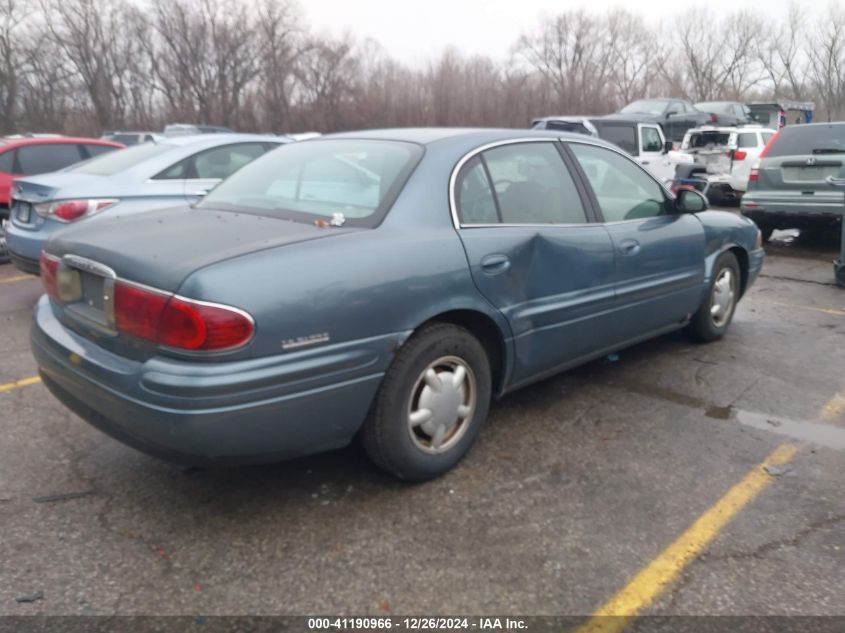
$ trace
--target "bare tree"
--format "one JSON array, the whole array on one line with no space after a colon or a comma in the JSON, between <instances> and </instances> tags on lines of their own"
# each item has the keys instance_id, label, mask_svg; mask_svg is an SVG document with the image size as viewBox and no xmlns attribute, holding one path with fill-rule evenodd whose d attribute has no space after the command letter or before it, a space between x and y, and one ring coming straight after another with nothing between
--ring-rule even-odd
<instances>
[{"instance_id":1,"label":"bare tree","mask_svg":"<svg viewBox=\"0 0 845 633\"><path fill-rule=\"evenodd\" d=\"M807 53L811 61L808 67L810 80L824 105L826 117L828 121L841 114L843 106L843 91L845 87L845 30L845 10L840 5L830 4L816 25L812 45L807 47Z\"/></svg>"},{"instance_id":2,"label":"bare tree","mask_svg":"<svg viewBox=\"0 0 845 633\"><path fill-rule=\"evenodd\" d=\"M789 8L786 19L774 28L762 30L758 39L758 56L762 67L769 81L773 95L783 95L800 100L805 87L807 71L806 64L807 56L802 47L808 36L804 10L794 1Z\"/></svg>"}]
</instances>

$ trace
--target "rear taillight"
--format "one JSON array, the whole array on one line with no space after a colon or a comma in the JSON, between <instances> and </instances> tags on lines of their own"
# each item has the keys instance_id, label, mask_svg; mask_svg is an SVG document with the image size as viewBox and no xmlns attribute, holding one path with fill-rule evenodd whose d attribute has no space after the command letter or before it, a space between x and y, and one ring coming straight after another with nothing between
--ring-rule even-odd
<instances>
[{"instance_id":1,"label":"rear taillight","mask_svg":"<svg viewBox=\"0 0 845 633\"><path fill-rule=\"evenodd\" d=\"M733 154L733 160L738 161L744 160L747 156L747 152L740 150L735 150Z\"/></svg>"},{"instance_id":2,"label":"rear taillight","mask_svg":"<svg viewBox=\"0 0 845 633\"><path fill-rule=\"evenodd\" d=\"M759 180L759 169L760 163L758 159L752 166L750 170L749 177L749 182L753 182Z\"/></svg>"},{"instance_id":3,"label":"rear taillight","mask_svg":"<svg viewBox=\"0 0 845 633\"><path fill-rule=\"evenodd\" d=\"M43 217L52 217L65 222L69 222L98 213L117 204L119 199L82 199L80 200L69 200L50 203L45 203L34 205L36 212Z\"/></svg>"},{"instance_id":4,"label":"rear taillight","mask_svg":"<svg viewBox=\"0 0 845 633\"><path fill-rule=\"evenodd\" d=\"M712 123L716 123L718 122L718 118L716 114L712 113L710 115L710 122Z\"/></svg>"},{"instance_id":5,"label":"rear taillight","mask_svg":"<svg viewBox=\"0 0 845 633\"><path fill-rule=\"evenodd\" d=\"M115 284L114 305L115 326L118 331L168 347L196 351L217 351L239 347L250 340L254 332L253 320L248 314L235 308L191 300L117 280Z\"/></svg>"},{"instance_id":6,"label":"rear taillight","mask_svg":"<svg viewBox=\"0 0 845 633\"><path fill-rule=\"evenodd\" d=\"M761 152L759 156L760 159L764 158L767 154L775 141L778 137L780 133L780 130L772 136L765 146Z\"/></svg>"},{"instance_id":7,"label":"rear taillight","mask_svg":"<svg viewBox=\"0 0 845 633\"><path fill-rule=\"evenodd\" d=\"M40 257L39 263L41 280L47 294L54 299L58 299L58 290L57 279L59 264L59 259L42 251Z\"/></svg>"}]
</instances>

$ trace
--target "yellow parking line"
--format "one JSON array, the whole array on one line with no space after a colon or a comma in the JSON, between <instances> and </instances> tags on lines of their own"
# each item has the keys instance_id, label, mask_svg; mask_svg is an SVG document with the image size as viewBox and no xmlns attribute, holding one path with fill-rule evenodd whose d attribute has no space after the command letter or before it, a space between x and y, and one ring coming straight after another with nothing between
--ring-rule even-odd
<instances>
[{"instance_id":1,"label":"yellow parking line","mask_svg":"<svg viewBox=\"0 0 845 633\"><path fill-rule=\"evenodd\" d=\"M761 300L762 302L781 306L812 311L839 316L845 316L845 310L829 308L823 308L798 304L794 304L783 302L768 300Z\"/></svg>"},{"instance_id":2,"label":"yellow parking line","mask_svg":"<svg viewBox=\"0 0 845 633\"><path fill-rule=\"evenodd\" d=\"M31 275L20 275L6 278L0 278L0 284L7 284L27 280L32 279L36 279L36 277Z\"/></svg>"},{"instance_id":3,"label":"yellow parking line","mask_svg":"<svg viewBox=\"0 0 845 633\"><path fill-rule=\"evenodd\" d=\"M821 410L820 414L820 418L825 421L831 420L837 417L841 414L845 413L845 396L838 393L827 402Z\"/></svg>"},{"instance_id":4,"label":"yellow parking line","mask_svg":"<svg viewBox=\"0 0 845 633\"><path fill-rule=\"evenodd\" d=\"M35 376L23 379L22 379L12 383L4 384L0 385L0 393L11 391L15 389L39 383L41 382L41 378L38 376Z\"/></svg>"},{"instance_id":5,"label":"yellow parking line","mask_svg":"<svg viewBox=\"0 0 845 633\"><path fill-rule=\"evenodd\" d=\"M655 601L660 594L669 587L688 564L704 551L731 519L754 499L773 480L764 468L768 466L787 464L797 452L797 445L788 443L780 446L703 514L682 534L630 580L628 584L599 608L586 623L577 629L576 633L618 633L624 630L641 611Z\"/></svg>"}]
</instances>

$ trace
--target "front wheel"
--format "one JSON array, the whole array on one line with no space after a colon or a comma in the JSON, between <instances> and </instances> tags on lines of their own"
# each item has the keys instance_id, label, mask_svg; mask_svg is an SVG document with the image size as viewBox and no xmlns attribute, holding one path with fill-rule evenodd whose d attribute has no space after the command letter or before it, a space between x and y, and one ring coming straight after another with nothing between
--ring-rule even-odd
<instances>
[{"instance_id":1,"label":"front wheel","mask_svg":"<svg viewBox=\"0 0 845 633\"><path fill-rule=\"evenodd\" d=\"M711 342L719 339L725 334L734 314L740 291L740 268L735 255L730 252L725 252L717 259L707 296L688 326L688 331L693 338L702 342Z\"/></svg>"},{"instance_id":2,"label":"front wheel","mask_svg":"<svg viewBox=\"0 0 845 633\"><path fill-rule=\"evenodd\" d=\"M491 394L491 373L489 359L481 343L466 329L450 324L434 324L416 333L401 347L384 378L371 412L362 430L362 440L365 450L374 462L400 479L411 481L423 481L442 475L456 465L470 448L487 416Z\"/></svg>"}]
</instances>

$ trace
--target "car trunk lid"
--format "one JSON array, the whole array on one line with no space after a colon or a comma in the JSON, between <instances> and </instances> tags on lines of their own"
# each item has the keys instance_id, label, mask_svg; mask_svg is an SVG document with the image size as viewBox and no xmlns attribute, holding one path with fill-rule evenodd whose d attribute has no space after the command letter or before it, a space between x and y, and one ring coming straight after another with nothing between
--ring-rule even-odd
<instances>
[{"instance_id":1,"label":"car trunk lid","mask_svg":"<svg viewBox=\"0 0 845 633\"><path fill-rule=\"evenodd\" d=\"M827 181L828 177L845 178L845 153L841 156L796 156L766 157L762 162L759 172L759 188L808 192L824 191L829 192L831 188Z\"/></svg>"}]
</instances>

